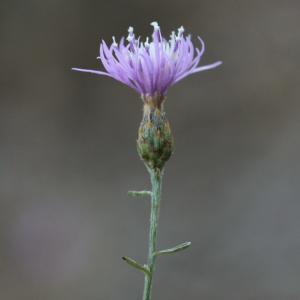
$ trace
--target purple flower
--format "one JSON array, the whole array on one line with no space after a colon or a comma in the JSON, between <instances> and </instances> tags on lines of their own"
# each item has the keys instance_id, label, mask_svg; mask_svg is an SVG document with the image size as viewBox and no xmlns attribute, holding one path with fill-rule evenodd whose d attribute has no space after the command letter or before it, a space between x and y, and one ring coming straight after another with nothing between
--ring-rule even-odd
<instances>
[{"instance_id":1,"label":"purple flower","mask_svg":"<svg viewBox=\"0 0 300 300\"><path fill-rule=\"evenodd\" d=\"M205 66L198 66L205 49L204 41L198 36L201 46L201 50L195 47L191 40L191 35L183 36L184 30L182 26L178 29L178 33L172 32L169 40L166 40L161 34L160 28L157 22L150 23L154 28L152 36L152 41L147 37L145 42L140 42L140 37L136 38L131 26L128 30L127 44L124 43L124 38L123 36L118 44L113 36L113 42L109 48L104 40L100 43L100 55L96 58L101 60L106 72L102 71L85 69L73 68L73 70L109 76L125 84L140 93L144 99L151 97L159 97L163 98L166 94L169 87L191 74L211 69L219 66L222 62L219 61Z\"/></svg>"}]
</instances>

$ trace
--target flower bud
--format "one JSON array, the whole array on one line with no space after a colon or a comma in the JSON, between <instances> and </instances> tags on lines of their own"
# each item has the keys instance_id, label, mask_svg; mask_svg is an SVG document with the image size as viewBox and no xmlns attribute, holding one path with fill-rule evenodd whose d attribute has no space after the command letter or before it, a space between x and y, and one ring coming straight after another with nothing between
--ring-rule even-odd
<instances>
[{"instance_id":1,"label":"flower bud","mask_svg":"<svg viewBox=\"0 0 300 300\"><path fill-rule=\"evenodd\" d=\"M157 169L162 170L164 165L171 155L173 151L174 144L170 126L163 109L162 101L158 101L152 98L147 98L147 101L144 100L143 118L140 125L139 130L137 144L137 148L139 155L146 165L148 167L151 169Z\"/></svg>"}]
</instances>

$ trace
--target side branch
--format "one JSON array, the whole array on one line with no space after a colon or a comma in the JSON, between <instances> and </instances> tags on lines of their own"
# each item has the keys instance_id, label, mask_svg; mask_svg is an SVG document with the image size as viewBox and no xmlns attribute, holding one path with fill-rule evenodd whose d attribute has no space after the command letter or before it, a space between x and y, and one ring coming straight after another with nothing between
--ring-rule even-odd
<instances>
[{"instance_id":1,"label":"side branch","mask_svg":"<svg viewBox=\"0 0 300 300\"><path fill-rule=\"evenodd\" d=\"M151 196L152 194L152 192L150 191L128 191L128 195L134 197L142 196L141 197L147 196Z\"/></svg>"},{"instance_id":2,"label":"side branch","mask_svg":"<svg viewBox=\"0 0 300 300\"><path fill-rule=\"evenodd\" d=\"M151 274L149 270L147 265L145 265L143 266L138 263L134 260L128 257L122 257L122 258L126 263L135 268L141 271L147 275L147 276L151 276Z\"/></svg>"},{"instance_id":3,"label":"side branch","mask_svg":"<svg viewBox=\"0 0 300 300\"><path fill-rule=\"evenodd\" d=\"M166 254L171 254L187 249L191 244L191 242L187 242L180 244L174 247L168 249L157 251L155 252L155 256Z\"/></svg>"}]
</instances>

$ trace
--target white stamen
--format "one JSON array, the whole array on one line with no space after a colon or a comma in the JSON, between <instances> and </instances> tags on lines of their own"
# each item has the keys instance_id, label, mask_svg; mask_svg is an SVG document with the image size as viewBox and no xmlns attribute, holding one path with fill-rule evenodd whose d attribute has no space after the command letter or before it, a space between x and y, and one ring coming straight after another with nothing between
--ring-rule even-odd
<instances>
[{"instance_id":1,"label":"white stamen","mask_svg":"<svg viewBox=\"0 0 300 300\"><path fill-rule=\"evenodd\" d=\"M149 38L150 37L147 37L145 43L144 44L146 48L149 48L150 47Z\"/></svg>"},{"instance_id":2,"label":"white stamen","mask_svg":"<svg viewBox=\"0 0 300 300\"><path fill-rule=\"evenodd\" d=\"M182 25L179 29L178 27L178 35L180 35L185 31L183 26Z\"/></svg>"},{"instance_id":3,"label":"white stamen","mask_svg":"<svg viewBox=\"0 0 300 300\"><path fill-rule=\"evenodd\" d=\"M127 40L130 44L135 38L135 34L134 36L133 29L134 31L133 27L130 26L128 29L128 35Z\"/></svg>"},{"instance_id":4,"label":"white stamen","mask_svg":"<svg viewBox=\"0 0 300 300\"><path fill-rule=\"evenodd\" d=\"M117 47L118 45L115 39L115 36L112 36L113 44L114 47Z\"/></svg>"},{"instance_id":5,"label":"white stamen","mask_svg":"<svg viewBox=\"0 0 300 300\"><path fill-rule=\"evenodd\" d=\"M175 36L175 31L172 31L170 37L171 41L172 40L174 39L176 35Z\"/></svg>"},{"instance_id":6,"label":"white stamen","mask_svg":"<svg viewBox=\"0 0 300 300\"><path fill-rule=\"evenodd\" d=\"M182 25L179 29L178 27L178 33L175 39L177 40L175 41L177 41L181 40L183 32L184 32L184 28Z\"/></svg>"},{"instance_id":7,"label":"white stamen","mask_svg":"<svg viewBox=\"0 0 300 300\"><path fill-rule=\"evenodd\" d=\"M184 30L183 26L182 26L178 28L178 33L176 37L175 38L175 39L177 42L181 40L183 32L184 32Z\"/></svg>"},{"instance_id":8,"label":"white stamen","mask_svg":"<svg viewBox=\"0 0 300 300\"><path fill-rule=\"evenodd\" d=\"M160 28L158 24L159 23L155 21L150 24L150 25L154 27L154 31L156 31L160 30Z\"/></svg>"},{"instance_id":9,"label":"white stamen","mask_svg":"<svg viewBox=\"0 0 300 300\"><path fill-rule=\"evenodd\" d=\"M128 42L132 42L134 39L134 35L130 34L127 36L127 40Z\"/></svg>"},{"instance_id":10,"label":"white stamen","mask_svg":"<svg viewBox=\"0 0 300 300\"><path fill-rule=\"evenodd\" d=\"M134 30L134 29L131 25L128 29L129 34L132 34Z\"/></svg>"}]
</instances>

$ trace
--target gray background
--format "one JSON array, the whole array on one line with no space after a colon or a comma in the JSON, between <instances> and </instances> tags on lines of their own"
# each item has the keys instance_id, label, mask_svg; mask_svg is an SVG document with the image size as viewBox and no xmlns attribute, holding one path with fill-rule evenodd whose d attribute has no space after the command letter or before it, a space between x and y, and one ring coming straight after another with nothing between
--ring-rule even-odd
<instances>
[{"instance_id":1,"label":"gray background","mask_svg":"<svg viewBox=\"0 0 300 300\"><path fill-rule=\"evenodd\" d=\"M135 151L135 141L143 104L135 92L111 79L69 71L71 67L99 68L96 59L100 37L110 41L112 35L119 37L127 33L130 24L144 37L151 33L150 21L158 20L165 35L182 24L195 36L200 34L208 46L202 64L223 60L224 64L218 69L194 75L176 85L169 92L166 107L176 140L176 152L167 165L160 222L159 247L165 248L187 240L193 241L191 249L173 256L160 258L155 276L153 299L258 300L300 300L300 252L299 155L300 107L299 98L300 2L289 0L255 0L251 1L215 0L133 1L51 0L1 1L0 18L0 94L0 161L0 300L56 300L141 299L143 276L123 263L119 257L128 255L144 263L146 255L149 204L147 199L130 199L127 194L128 189L143 189L149 186L148 176Z\"/></svg>"}]
</instances>

